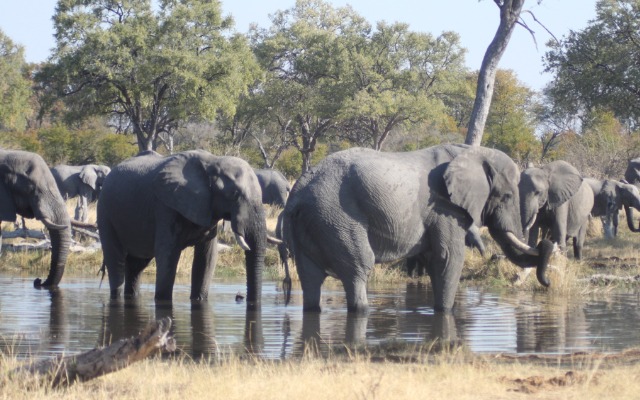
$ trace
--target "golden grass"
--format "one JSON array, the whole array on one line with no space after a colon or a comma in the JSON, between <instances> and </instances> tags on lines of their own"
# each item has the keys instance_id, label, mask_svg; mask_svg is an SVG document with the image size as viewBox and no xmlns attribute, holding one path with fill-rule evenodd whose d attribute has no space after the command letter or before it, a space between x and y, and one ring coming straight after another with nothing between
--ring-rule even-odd
<instances>
[{"instance_id":1,"label":"golden grass","mask_svg":"<svg viewBox=\"0 0 640 400\"><path fill-rule=\"evenodd\" d=\"M163 361L157 358L139 363L112 374L62 390L53 390L42 387L24 387L23 380L12 380L7 373L19 364L14 360L0 360L0 399L75 399L79 398L104 399L180 399L199 398L233 400L306 398L311 399L404 399L431 398L472 399L511 399L516 398L539 399L563 398L570 399L636 399L640 389L640 364L606 363L596 356L576 365L563 366L551 360L544 362L497 361L491 356L462 356L455 352L446 353L415 362L391 362L356 353L350 356L321 358L311 356L285 361L244 360L234 357L211 363L185 360Z\"/></svg>"}]
</instances>

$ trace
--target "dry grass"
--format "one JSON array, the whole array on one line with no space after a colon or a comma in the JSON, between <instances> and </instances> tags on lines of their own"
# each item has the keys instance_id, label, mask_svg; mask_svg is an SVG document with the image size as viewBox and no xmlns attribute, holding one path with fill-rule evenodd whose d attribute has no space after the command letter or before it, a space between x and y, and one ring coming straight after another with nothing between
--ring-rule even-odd
<instances>
[{"instance_id":1,"label":"dry grass","mask_svg":"<svg viewBox=\"0 0 640 400\"><path fill-rule=\"evenodd\" d=\"M87 382L77 384L66 390L53 390L42 387L25 387L24 381L11 379L7 372L16 367L16 360L0 360L0 399L75 399L79 398L104 399L148 399L152 398L175 399L202 398L233 400L306 398L313 399L392 399L441 398L466 399L511 399L515 398L542 399L560 398L585 400L606 398L625 399L636 399L640 388L638 363L606 362L595 356L577 365L562 366L553 359L537 363L497 359L493 357L469 357L454 351L433 355L424 360L405 362L394 362L357 353L351 355L322 358L308 356L301 359L285 361L243 360L234 357L220 361L195 363L187 360L163 361L156 359L145 361L118 372Z\"/></svg>"}]
</instances>

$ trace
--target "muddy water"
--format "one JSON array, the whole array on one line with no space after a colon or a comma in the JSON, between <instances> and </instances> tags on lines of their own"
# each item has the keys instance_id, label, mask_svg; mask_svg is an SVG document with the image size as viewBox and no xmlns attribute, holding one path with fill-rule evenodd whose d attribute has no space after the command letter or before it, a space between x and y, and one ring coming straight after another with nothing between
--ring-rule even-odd
<instances>
[{"instance_id":1,"label":"muddy water","mask_svg":"<svg viewBox=\"0 0 640 400\"><path fill-rule=\"evenodd\" d=\"M311 337L319 338L322 347L348 342L377 343L392 340L415 342L440 338L463 341L475 352L529 353L552 354L580 351L617 351L640 345L640 294L631 291L573 298L557 298L545 293L505 291L499 292L468 288L459 290L454 315L434 314L428 284L417 282L369 287L371 311L367 317L347 314L342 288L336 284L323 287L323 312L319 314L302 313L301 289L294 287L293 304L286 306L278 282L264 282L262 312L246 312L245 302L236 302L236 293L244 293L245 282L214 280L207 303L193 305L189 300L188 282L177 284L174 290L174 301L170 304L156 304L153 299L153 284L143 283L141 297L135 301L110 301L106 283L99 289L96 277L79 278L65 276L60 288L53 292L33 289L31 277L5 275L0 276L0 352L26 357L46 358L58 354L73 354L137 334L149 321L170 315L174 321L173 333L181 353L189 357L215 356L222 353L253 354L266 358L281 359L299 355L304 351L303 343Z\"/></svg>"}]
</instances>

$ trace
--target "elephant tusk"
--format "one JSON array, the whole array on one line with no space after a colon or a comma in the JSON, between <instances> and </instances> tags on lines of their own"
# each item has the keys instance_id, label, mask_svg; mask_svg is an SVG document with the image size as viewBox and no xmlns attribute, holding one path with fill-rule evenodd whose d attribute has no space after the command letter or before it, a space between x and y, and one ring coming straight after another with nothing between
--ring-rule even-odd
<instances>
[{"instance_id":1,"label":"elephant tusk","mask_svg":"<svg viewBox=\"0 0 640 400\"><path fill-rule=\"evenodd\" d=\"M43 218L42 221L45 226L49 229L54 230L61 230L69 228L69 225L66 225L56 224L51 221L47 218Z\"/></svg>"},{"instance_id":2,"label":"elephant tusk","mask_svg":"<svg viewBox=\"0 0 640 400\"><path fill-rule=\"evenodd\" d=\"M267 235L267 239L268 243L276 245L279 245L283 243L283 241L274 237Z\"/></svg>"},{"instance_id":3,"label":"elephant tusk","mask_svg":"<svg viewBox=\"0 0 640 400\"><path fill-rule=\"evenodd\" d=\"M537 214L534 214L532 218L526 226L525 229L525 231L529 231L531 229L535 222L537 218Z\"/></svg>"},{"instance_id":4,"label":"elephant tusk","mask_svg":"<svg viewBox=\"0 0 640 400\"><path fill-rule=\"evenodd\" d=\"M236 233L235 236L237 242L242 249L246 251L251 251L251 249L246 242L243 236Z\"/></svg>"},{"instance_id":5,"label":"elephant tusk","mask_svg":"<svg viewBox=\"0 0 640 400\"><path fill-rule=\"evenodd\" d=\"M516 235L511 232L506 232L506 238L511 242L512 246L523 253L533 256L539 256L539 252L537 249L533 248L526 244L516 237Z\"/></svg>"}]
</instances>

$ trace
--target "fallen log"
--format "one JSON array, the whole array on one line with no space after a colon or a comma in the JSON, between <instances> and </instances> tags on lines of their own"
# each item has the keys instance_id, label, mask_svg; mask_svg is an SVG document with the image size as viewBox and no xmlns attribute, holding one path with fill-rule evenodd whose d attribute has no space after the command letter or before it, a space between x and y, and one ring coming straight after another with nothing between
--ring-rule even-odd
<instances>
[{"instance_id":1,"label":"fallen log","mask_svg":"<svg viewBox=\"0 0 640 400\"><path fill-rule=\"evenodd\" d=\"M2 231L2 238L5 239L23 238L46 239L45 235L43 231L30 229L21 228L11 231Z\"/></svg>"},{"instance_id":2,"label":"fallen log","mask_svg":"<svg viewBox=\"0 0 640 400\"><path fill-rule=\"evenodd\" d=\"M74 226L72 226L72 232L75 233L87 236L94 239L99 241L100 239L99 234L96 232L91 231L87 229L81 228Z\"/></svg>"},{"instance_id":3,"label":"fallen log","mask_svg":"<svg viewBox=\"0 0 640 400\"><path fill-rule=\"evenodd\" d=\"M103 348L96 348L87 352L72 356L61 356L48 360L44 360L20 367L10 372L10 379L30 379L53 388L67 387L78 381L83 382L122 369L159 351L175 351L176 345L174 338L168 334L172 323L168 316L160 320L151 323L136 337L121 340ZM37 382L30 382L24 387L30 387Z\"/></svg>"}]
</instances>

